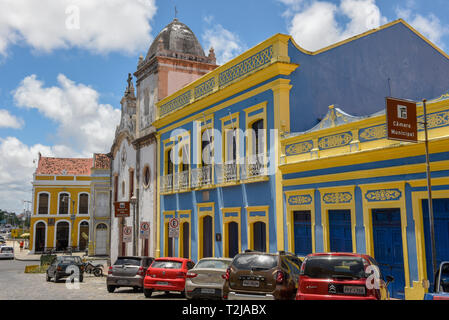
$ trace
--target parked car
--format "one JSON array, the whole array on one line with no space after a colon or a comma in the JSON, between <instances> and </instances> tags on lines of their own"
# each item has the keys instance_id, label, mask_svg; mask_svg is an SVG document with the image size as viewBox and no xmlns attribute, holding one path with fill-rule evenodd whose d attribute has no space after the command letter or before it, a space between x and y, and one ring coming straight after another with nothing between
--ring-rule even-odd
<instances>
[{"instance_id":1,"label":"parked car","mask_svg":"<svg viewBox=\"0 0 449 320\"><path fill-rule=\"evenodd\" d=\"M155 258L149 257L121 256L123 257L118 257L114 264L109 267L108 274L106 282L108 292L112 293L116 288L123 287L132 287L136 291L141 291L143 288L143 282L147 268L150 266L154 259Z\"/></svg>"},{"instance_id":2,"label":"parked car","mask_svg":"<svg viewBox=\"0 0 449 320\"><path fill-rule=\"evenodd\" d=\"M423 300L449 300L449 262L446 261L441 263L435 275L434 280L434 285L433 292L426 293Z\"/></svg>"},{"instance_id":3,"label":"parked car","mask_svg":"<svg viewBox=\"0 0 449 320\"><path fill-rule=\"evenodd\" d=\"M186 275L188 271L193 268L195 264L192 260L184 258L168 257L155 259L151 265L147 270L144 282L144 294L148 299L154 291L175 291L180 292L184 297L185 293L185 289Z\"/></svg>"},{"instance_id":4,"label":"parked car","mask_svg":"<svg viewBox=\"0 0 449 320\"><path fill-rule=\"evenodd\" d=\"M186 278L185 291L187 299L222 299L222 292L224 281L224 275L232 260L231 258L203 258L191 269L187 273Z\"/></svg>"},{"instance_id":5,"label":"parked car","mask_svg":"<svg viewBox=\"0 0 449 320\"><path fill-rule=\"evenodd\" d=\"M84 264L79 256L58 256L49 266L46 271L46 280L49 281L53 278L53 281L56 283L59 279L71 276L75 271L71 269L75 266L79 271L79 276L78 280L83 283Z\"/></svg>"},{"instance_id":6,"label":"parked car","mask_svg":"<svg viewBox=\"0 0 449 320\"><path fill-rule=\"evenodd\" d=\"M389 298L387 287L389 283L395 280L390 276L386 276L387 282L384 280L377 263L371 256L363 254L349 253L315 253L307 256L304 260L301 268L297 293L295 300L384 300ZM378 273L378 278L373 272L375 269ZM376 286L375 284L376 277L378 281Z\"/></svg>"},{"instance_id":7,"label":"parked car","mask_svg":"<svg viewBox=\"0 0 449 320\"><path fill-rule=\"evenodd\" d=\"M14 248L10 246L0 246L0 259L9 259L13 260L14 258Z\"/></svg>"},{"instance_id":8,"label":"parked car","mask_svg":"<svg viewBox=\"0 0 449 320\"><path fill-rule=\"evenodd\" d=\"M226 272L225 281L223 288L223 299L234 300L269 300L294 299L296 292L301 262L300 258L291 253L280 251L276 253L266 253L247 250L243 253L236 255Z\"/></svg>"}]
</instances>

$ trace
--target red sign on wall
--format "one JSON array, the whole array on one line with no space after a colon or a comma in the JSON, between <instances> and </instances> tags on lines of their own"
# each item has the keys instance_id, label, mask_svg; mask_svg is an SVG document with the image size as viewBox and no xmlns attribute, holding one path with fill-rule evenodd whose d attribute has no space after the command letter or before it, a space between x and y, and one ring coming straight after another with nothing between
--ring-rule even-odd
<instances>
[{"instance_id":1,"label":"red sign on wall","mask_svg":"<svg viewBox=\"0 0 449 320\"><path fill-rule=\"evenodd\" d=\"M125 201L123 202L114 202L114 206L115 210L114 211L115 213L115 217L129 217L130 215L130 210L129 201Z\"/></svg>"},{"instance_id":2,"label":"red sign on wall","mask_svg":"<svg viewBox=\"0 0 449 320\"><path fill-rule=\"evenodd\" d=\"M386 98L387 138L393 140L397 140L409 142L418 142L417 123L417 119L416 102L392 98Z\"/></svg>"}]
</instances>

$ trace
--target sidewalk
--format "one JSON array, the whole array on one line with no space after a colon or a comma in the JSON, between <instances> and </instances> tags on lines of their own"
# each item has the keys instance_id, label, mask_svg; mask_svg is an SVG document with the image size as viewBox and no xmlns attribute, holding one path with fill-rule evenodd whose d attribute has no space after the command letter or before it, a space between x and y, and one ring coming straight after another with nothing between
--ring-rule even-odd
<instances>
[{"instance_id":1,"label":"sidewalk","mask_svg":"<svg viewBox=\"0 0 449 320\"><path fill-rule=\"evenodd\" d=\"M22 251L20 251L20 245L18 241L15 241L7 240L5 245L11 246L15 247L14 248L15 259L19 261L29 261L40 262L41 254L31 254L29 249L22 249ZM84 256L85 252L76 252L71 254L74 256L78 256L82 258L84 257L85 258L92 261L95 260L108 260L108 257L96 257ZM58 256L67 255L62 253L57 253Z\"/></svg>"}]
</instances>

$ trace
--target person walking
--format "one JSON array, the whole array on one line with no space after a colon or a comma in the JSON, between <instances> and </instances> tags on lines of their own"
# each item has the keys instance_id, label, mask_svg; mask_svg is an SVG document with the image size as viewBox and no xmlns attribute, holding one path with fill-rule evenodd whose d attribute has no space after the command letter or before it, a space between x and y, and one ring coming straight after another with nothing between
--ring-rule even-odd
<instances>
[{"instance_id":1,"label":"person walking","mask_svg":"<svg viewBox=\"0 0 449 320\"><path fill-rule=\"evenodd\" d=\"M22 251L24 246L24 243L22 239L20 242L20 251Z\"/></svg>"}]
</instances>

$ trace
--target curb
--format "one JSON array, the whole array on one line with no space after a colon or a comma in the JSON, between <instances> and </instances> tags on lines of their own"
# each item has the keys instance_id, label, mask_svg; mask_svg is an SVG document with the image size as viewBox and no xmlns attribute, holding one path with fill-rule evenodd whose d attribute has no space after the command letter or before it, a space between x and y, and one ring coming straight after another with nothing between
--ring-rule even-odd
<instances>
[{"instance_id":1,"label":"curb","mask_svg":"<svg viewBox=\"0 0 449 320\"><path fill-rule=\"evenodd\" d=\"M14 260L21 261L27 261L36 262L40 262L40 259L37 260L33 259L24 259L14 258Z\"/></svg>"}]
</instances>

